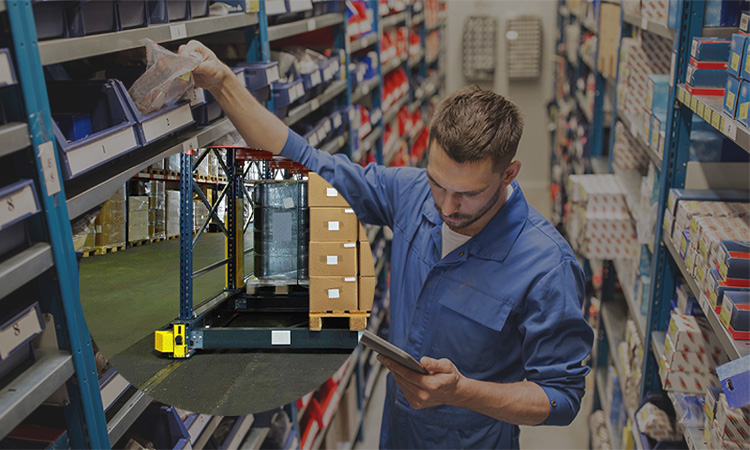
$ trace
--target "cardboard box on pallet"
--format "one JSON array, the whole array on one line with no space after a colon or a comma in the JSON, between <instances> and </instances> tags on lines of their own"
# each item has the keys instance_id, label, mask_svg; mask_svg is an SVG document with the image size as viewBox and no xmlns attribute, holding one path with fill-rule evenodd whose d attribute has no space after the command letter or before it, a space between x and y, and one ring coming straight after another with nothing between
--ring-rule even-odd
<instances>
[{"instance_id":1,"label":"cardboard box on pallet","mask_svg":"<svg viewBox=\"0 0 750 450\"><path fill-rule=\"evenodd\" d=\"M309 276L356 276L358 271L357 250L357 243L353 241L349 242L319 242L311 241L309 249Z\"/></svg>"},{"instance_id":2,"label":"cardboard box on pallet","mask_svg":"<svg viewBox=\"0 0 750 450\"><path fill-rule=\"evenodd\" d=\"M117 190L109 200L105 202L95 221L96 243L96 247L115 247L125 245L126 201L126 195L124 187Z\"/></svg>"},{"instance_id":3,"label":"cardboard box on pallet","mask_svg":"<svg viewBox=\"0 0 750 450\"><path fill-rule=\"evenodd\" d=\"M149 225L148 217L149 219L149 196L130 196L128 199L128 241L131 243L149 239L148 231Z\"/></svg>"},{"instance_id":4,"label":"cardboard box on pallet","mask_svg":"<svg viewBox=\"0 0 750 450\"><path fill-rule=\"evenodd\" d=\"M374 266L374 261L371 247L364 229L360 223L359 230L359 240L358 253L359 265L358 263L359 275L362 277L375 277Z\"/></svg>"},{"instance_id":5,"label":"cardboard box on pallet","mask_svg":"<svg viewBox=\"0 0 750 450\"><path fill-rule=\"evenodd\" d=\"M342 197L340 193L318 174L311 172L308 175L308 202L310 207L350 207L347 201Z\"/></svg>"},{"instance_id":6,"label":"cardboard box on pallet","mask_svg":"<svg viewBox=\"0 0 750 450\"><path fill-rule=\"evenodd\" d=\"M166 223L166 233L167 237L179 236L180 232L180 191L172 190L168 190L166 193L166 213L165 217Z\"/></svg>"},{"instance_id":7,"label":"cardboard box on pallet","mask_svg":"<svg viewBox=\"0 0 750 450\"><path fill-rule=\"evenodd\" d=\"M375 292L377 284L377 278L370 276L361 276L359 279L358 306L358 310L363 311L371 311L374 299Z\"/></svg>"},{"instance_id":8,"label":"cardboard box on pallet","mask_svg":"<svg viewBox=\"0 0 750 450\"><path fill-rule=\"evenodd\" d=\"M348 277L321 277L311 276L309 288L310 308L310 312L337 311L348 311L357 310L358 306L358 284L356 276Z\"/></svg>"},{"instance_id":9,"label":"cardboard box on pallet","mask_svg":"<svg viewBox=\"0 0 750 450\"><path fill-rule=\"evenodd\" d=\"M358 220L353 210L349 208L339 207L310 207L310 237L311 241L322 242L331 242L356 241L358 234Z\"/></svg>"}]
</instances>

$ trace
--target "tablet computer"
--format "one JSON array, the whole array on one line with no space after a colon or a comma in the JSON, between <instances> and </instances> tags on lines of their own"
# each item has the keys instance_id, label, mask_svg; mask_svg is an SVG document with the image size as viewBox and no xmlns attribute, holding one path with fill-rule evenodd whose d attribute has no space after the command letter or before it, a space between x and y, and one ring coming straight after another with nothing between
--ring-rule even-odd
<instances>
[{"instance_id":1,"label":"tablet computer","mask_svg":"<svg viewBox=\"0 0 750 450\"><path fill-rule=\"evenodd\" d=\"M429 375L429 371L410 355L406 352L375 334L365 330L360 340L360 342L378 353L391 359L409 369L422 374Z\"/></svg>"}]
</instances>

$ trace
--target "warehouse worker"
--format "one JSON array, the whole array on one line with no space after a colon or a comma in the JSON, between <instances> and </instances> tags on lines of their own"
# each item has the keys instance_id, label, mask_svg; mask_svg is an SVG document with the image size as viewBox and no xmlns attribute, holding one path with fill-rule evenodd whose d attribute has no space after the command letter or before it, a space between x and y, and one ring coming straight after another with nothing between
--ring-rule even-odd
<instances>
[{"instance_id":1,"label":"warehouse worker","mask_svg":"<svg viewBox=\"0 0 750 450\"><path fill-rule=\"evenodd\" d=\"M388 448L518 448L519 425L568 425L578 413L588 370L582 362L590 352L594 334L582 316L581 306L584 295L584 276L569 245L540 214L528 205L516 180L522 163L513 159L524 127L518 108L502 96L475 88L463 89L443 100L430 125L429 163L426 170L415 168L385 168L372 163L364 168L342 155L331 155L313 148L255 100L229 69L204 45L191 40L179 52L199 56L203 61L194 73L196 84L212 93L249 146L262 148L298 161L325 178L342 193L363 222L390 227L393 231L391 262L390 341L419 359L432 374L422 376L387 359L381 359L393 376L388 378L380 446Z\"/></svg>"}]
</instances>

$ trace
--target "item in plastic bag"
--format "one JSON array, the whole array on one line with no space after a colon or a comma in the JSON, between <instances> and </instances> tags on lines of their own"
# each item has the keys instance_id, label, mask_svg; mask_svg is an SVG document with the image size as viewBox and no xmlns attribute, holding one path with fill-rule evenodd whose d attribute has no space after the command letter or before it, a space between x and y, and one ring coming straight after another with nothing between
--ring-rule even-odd
<instances>
[{"instance_id":1,"label":"item in plastic bag","mask_svg":"<svg viewBox=\"0 0 750 450\"><path fill-rule=\"evenodd\" d=\"M149 39L144 39L147 55L147 68L144 74L137 79L128 91L136 106L143 116L177 102L186 92L194 87L192 72L201 63L196 57L181 55L169 51Z\"/></svg>"}]
</instances>

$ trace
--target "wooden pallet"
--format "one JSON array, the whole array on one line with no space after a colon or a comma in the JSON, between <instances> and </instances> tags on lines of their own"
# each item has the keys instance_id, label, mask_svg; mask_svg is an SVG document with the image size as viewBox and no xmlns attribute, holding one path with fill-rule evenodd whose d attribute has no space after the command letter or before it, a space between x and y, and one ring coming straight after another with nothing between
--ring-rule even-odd
<instances>
[{"instance_id":1,"label":"wooden pallet","mask_svg":"<svg viewBox=\"0 0 750 450\"><path fill-rule=\"evenodd\" d=\"M312 331L322 331L323 318L331 317L344 318L349 318L349 331L362 331L366 329L367 323L367 319L370 315L370 313L366 311L338 311L316 312L311 311L309 315L309 329Z\"/></svg>"},{"instance_id":2,"label":"wooden pallet","mask_svg":"<svg viewBox=\"0 0 750 450\"><path fill-rule=\"evenodd\" d=\"M87 258L94 255L95 254L95 250L89 250L85 251L82 251L82 256L83 258Z\"/></svg>"},{"instance_id":3,"label":"wooden pallet","mask_svg":"<svg viewBox=\"0 0 750 450\"><path fill-rule=\"evenodd\" d=\"M163 237L161 238L152 238L148 240L152 243L154 243L164 241L170 238Z\"/></svg>"},{"instance_id":4,"label":"wooden pallet","mask_svg":"<svg viewBox=\"0 0 750 450\"><path fill-rule=\"evenodd\" d=\"M170 170L166 170L168 171L165 171L165 175L175 177L180 177L180 172Z\"/></svg>"},{"instance_id":5,"label":"wooden pallet","mask_svg":"<svg viewBox=\"0 0 750 450\"><path fill-rule=\"evenodd\" d=\"M150 240L147 239L143 240L133 241L129 242L130 247L137 247L151 243L150 242Z\"/></svg>"},{"instance_id":6,"label":"wooden pallet","mask_svg":"<svg viewBox=\"0 0 750 450\"><path fill-rule=\"evenodd\" d=\"M98 247L94 250L94 254L97 255L103 255L109 253L116 253L117 251L121 251L125 250L126 246L124 245L121 245L117 246L104 246Z\"/></svg>"}]
</instances>

